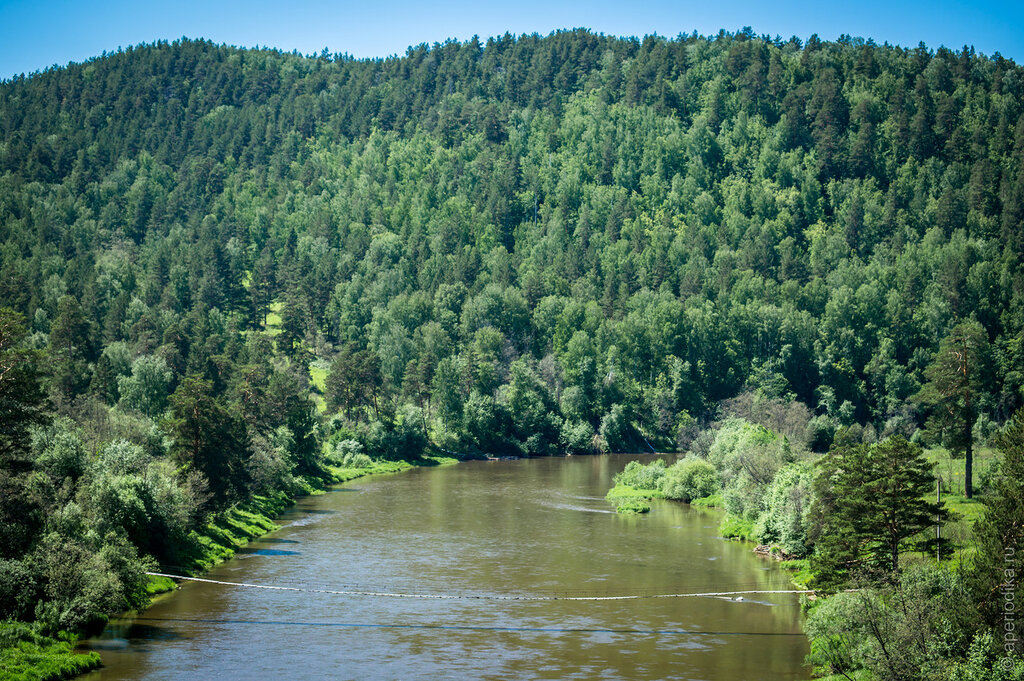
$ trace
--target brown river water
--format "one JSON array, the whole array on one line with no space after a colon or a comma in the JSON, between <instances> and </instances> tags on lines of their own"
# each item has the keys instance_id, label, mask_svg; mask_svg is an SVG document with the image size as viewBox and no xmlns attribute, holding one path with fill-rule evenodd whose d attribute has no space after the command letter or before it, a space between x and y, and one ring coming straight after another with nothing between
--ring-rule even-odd
<instances>
[{"instance_id":1,"label":"brown river water","mask_svg":"<svg viewBox=\"0 0 1024 681\"><path fill-rule=\"evenodd\" d=\"M146 612L112 621L101 637L84 641L81 647L101 651L104 667L82 678L88 681L202 679L669 679L736 681L809 678L803 661L808 649L796 594L750 595L739 601L714 597L595 601L430 600L254 589L186 582L177 592L160 597ZM715 535L721 514L672 502L654 502L649 515L617 515L603 497L614 475L636 456L612 455L464 463L354 480L315 497L304 498L278 521L282 528L251 545L206 576L215 580L307 588L463 595L597 596L795 588L774 561L753 555L750 544L722 540Z\"/></svg>"}]
</instances>

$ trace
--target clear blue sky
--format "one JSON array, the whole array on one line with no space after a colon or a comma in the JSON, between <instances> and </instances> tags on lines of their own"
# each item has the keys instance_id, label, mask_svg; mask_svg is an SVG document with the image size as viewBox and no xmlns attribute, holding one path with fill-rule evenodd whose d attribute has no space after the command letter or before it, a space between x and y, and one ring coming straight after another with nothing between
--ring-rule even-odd
<instances>
[{"instance_id":1,"label":"clear blue sky","mask_svg":"<svg viewBox=\"0 0 1024 681\"><path fill-rule=\"evenodd\" d=\"M447 2L392 0L285 2L278 1L116 0L104 2L65 0L0 0L0 79L87 59L124 46L185 36L241 46L268 46L310 54L324 48L363 57L403 53L409 45L506 33L547 33L560 28L584 27L607 34L624 36L656 33L669 37L695 30L704 35L750 26L759 34L834 39L843 33L911 47L923 41L932 49L942 45L956 49L967 43L988 56L996 52L1024 63L1024 0L886 0L772 2L748 0L663 0L643 2L596 0L506 0L502 3L466 0Z\"/></svg>"}]
</instances>

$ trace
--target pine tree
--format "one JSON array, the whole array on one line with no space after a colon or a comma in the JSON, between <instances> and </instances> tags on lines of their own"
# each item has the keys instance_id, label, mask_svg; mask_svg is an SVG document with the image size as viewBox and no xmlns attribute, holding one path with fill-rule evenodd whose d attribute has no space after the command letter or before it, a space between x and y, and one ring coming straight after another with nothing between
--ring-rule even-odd
<instances>
[{"instance_id":1,"label":"pine tree","mask_svg":"<svg viewBox=\"0 0 1024 681\"><path fill-rule=\"evenodd\" d=\"M984 362L988 349L988 338L984 328L974 320L957 325L941 343L937 354L924 373L928 381L918 395L918 400L933 409L928 426L950 450L965 457L965 497L973 498L973 428L980 412L979 403L984 387L982 379Z\"/></svg>"},{"instance_id":2,"label":"pine tree","mask_svg":"<svg viewBox=\"0 0 1024 681\"><path fill-rule=\"evenodd\" d=\"M817 574L817 581L826 588L838 588L857 577L882 578L899 572L899 557L901 552L910 548L932 550L936 544L934 538L918 544L911 541L916 535L946 518L948 514L941 505L927 501L926 497L934 488L933 465L924 458L922 448L897 435L873 446L843 442L840 435L840 442L823 458L815 484L816 500L811 512L817 524L815 553L812 557L812 567Z\"/></svg>"}]
</instances>

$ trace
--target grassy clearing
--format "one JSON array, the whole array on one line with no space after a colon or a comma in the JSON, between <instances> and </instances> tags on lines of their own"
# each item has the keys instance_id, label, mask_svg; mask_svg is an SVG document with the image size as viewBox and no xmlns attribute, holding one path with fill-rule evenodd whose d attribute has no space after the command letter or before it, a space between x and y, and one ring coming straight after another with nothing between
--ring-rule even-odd
<instances>
[{"instance_id":1,"label":"grassy clearing","mask_svg":"<svg viewBox=\"0 0 1024 681\"><path fill-rule=\"evenodd\" d=\"M311 396L317 407L318 411L322 414L326 412L326 402L324 398L326 390L326 379L329 372L329 365L325 360L317 359L310 363L308 370L311 384Z\"/></svg>"},{"instance_id":2,"label":"grassy clearing","mask_svg":"<svg viewBox=\"0 0 1024 681\"><path fill-rule=\"evenodd\" d=\"M69 679L100 666L100 655L95 652L82 654L73 652L74 637L68 636L58 639L40 635L31 625L8 621L0 623L0 677L6 681L51 681Z\"/></svg>"},{"instance_id":3,"label":"grassy clearing","mask_svg":"<svg viewBox=\"0 0 1024 681\"><path fill-rule=\"evenodd\" d=\"M269 305L269 312L266 317L265 331L270 335L277 335L281 333L281 328L282 320L281 313L284 303L282 302L274 302Z\"/></svg>"},{"instance_id":4,"label":"grassy clearing","mask_svg":"<svg viewBox=\"0 0 1024 681\"><path fill-rule=\"evenodd\" d=\"M952 495L963 495L965 491L965 461L963 457L957 458L944 448L939 447L925 450L926 459L935 464L934 473L940 479L944 493L948 493ZM991 447L977 447L973 455L973 482L976 493L983 492L992 470L993 465L998 459L997 450Z\"/></svg>"},{"instance_id":5,"label":"grassy clearing","mask_svg":"<svg viewBox=\"0 0 1024 681\"><path fill-rule=\"evenodd\" d=\"M176 583L170 578L164 577L149 576L145 586L146 592L150 597L175 590L177 587Z\"/></svg>"},{"instance_id":6,"label":"grassy clearing","mask_svg":"<svg viewBox=\"0 0 1024 681\"><path fill-rule=\"evenodd\" d=\"M615 505L617 513L644 513L649 512L651 507L648 502L652 499L665 499L664 495L660 490L652 489L637 489L628 485L618 484L606 493L606 500Z\"/></svg>"}]
</instances>

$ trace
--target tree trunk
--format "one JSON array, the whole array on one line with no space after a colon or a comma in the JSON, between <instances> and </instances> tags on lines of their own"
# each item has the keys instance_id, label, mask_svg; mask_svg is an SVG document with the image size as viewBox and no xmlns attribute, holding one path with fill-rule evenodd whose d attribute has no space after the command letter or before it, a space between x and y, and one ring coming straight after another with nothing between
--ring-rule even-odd
<instances>
[{"instance_id":1,"label":"tree trunk","mask_svg":"<svg viewBox=\"0 0 1024 681\"><path fill-rule=\"evenodd\" d=\"M967 430L965 456L965 496L969 499L973 498L972 470L973 468L973 440L972 436L973 426L969 418L966 427Z\"/></svg>"}]
</instances>

